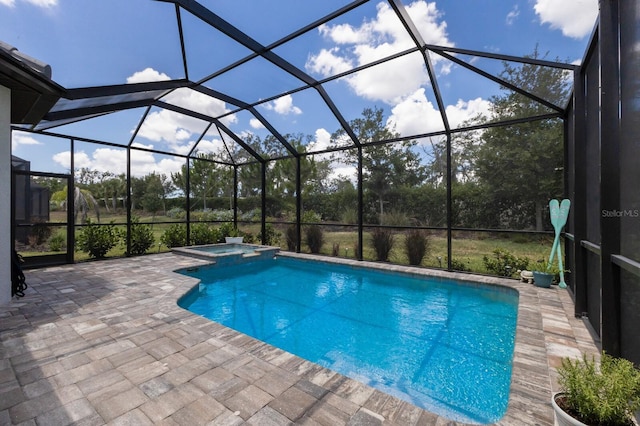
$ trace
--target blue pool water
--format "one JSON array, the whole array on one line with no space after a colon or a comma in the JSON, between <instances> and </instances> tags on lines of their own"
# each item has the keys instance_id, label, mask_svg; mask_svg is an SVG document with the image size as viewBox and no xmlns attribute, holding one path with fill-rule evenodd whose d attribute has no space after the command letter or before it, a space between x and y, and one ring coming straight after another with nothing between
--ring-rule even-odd
<instances>
[{"instance_id":1,"label":"blue pool water","mask_svg":"<svg viewBox=\"0 0 640 426\"><path fill-rule=\"evenodd\" d=\"M201 283L178 301L181 307L362 382L452 420L477 423L495 422L505 414L508 401L517 314L518 297L516 290L492 288L364 269L327 263L278 257L274 259L219 268L212 266L185 273L201 279Z\"/></svg>"}]
</instances>

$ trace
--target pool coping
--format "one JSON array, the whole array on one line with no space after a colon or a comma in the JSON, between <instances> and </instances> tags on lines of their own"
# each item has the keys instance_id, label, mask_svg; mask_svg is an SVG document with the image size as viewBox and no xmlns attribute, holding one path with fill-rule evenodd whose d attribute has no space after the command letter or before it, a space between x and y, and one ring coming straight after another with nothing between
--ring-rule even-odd
<instances>
[{"instance_id":1,"label":"pool coping","mask_svg":"<svg viewBox=\"0 0 640 426\"><path fill-rule=\"evenodd\" d=\"M358 382L180 308L175 302L199 281L173 271L208 264L205 260L168 253L27 271L28 294L0 309L0 416L2 425L61 416L68 420L98 423L134 421L138 424L264 424L389 424L406 425L429 424L457 424ZM550 395L557 388L555 370L562 356L579 356L583 352L598 354L597 345L583 321L574 317L570 293L557 288L543 289L514 280L370 262L282 252L278 255L335 262L360 267L364 266L510 287L520 293L510 395L507 412L497 425L553 425ZM215 386L211 385L222 377L227 380Z\"/></svg>"},{"instance_id":2,"label":"pool coping","mask_svg":"<svg viewBox=\"0 0 640 426\"><path fill-rule=\"evenodd\" d=\"M263 258L271 257L279 252L280 247L246 243L218 243L216 244L208 244L195 246L177 247L172 248L171 251L177 254L194 257L206 260L212 263L233 263L236 258L250 258L254 257ZM232 251L221 253L214 253L203 250L209 247L220 247L229 245L238 246L249 246L254 248L253 252L247 253L240 250Z\"/></svg>"}]
</instances>

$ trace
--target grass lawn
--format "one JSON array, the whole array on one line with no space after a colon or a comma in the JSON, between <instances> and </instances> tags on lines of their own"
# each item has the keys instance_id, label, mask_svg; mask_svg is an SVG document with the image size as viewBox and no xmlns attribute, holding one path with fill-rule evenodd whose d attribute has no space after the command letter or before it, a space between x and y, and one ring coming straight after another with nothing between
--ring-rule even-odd
<instances>
[{"instance_id":1,"label":"grass lawn","mask_svg":"<svg viewBox=\"0 0 640 426\"><path fill-rule=\"evenodd\" d=\"M479 232L454 232L452 243L452 256L455 263L454 269L460 269L481 273L489 273L483 260L484 256L493 257L496 249L504 250L515 256L529 259L529 270L539 262L545 262L548 258L553 240L552 236L542 236L522 234L491 234ZM354 258L357 241L357 232L351 229L347 231L323 231L324 242L320 254L331 256L336 254L341 257ZM427 253L420 266L438 268L447 266L447 240L445 231L434 231L429 233ZM147 253L167 252L169 248L160 243L162 235L171 224L156 223L171 220L164 216L140 217L140 222L151 225L155 241ZM390 263L409 264L408 259L405 253L405 235L395 231L393 247L389 257ZM369 232L363 235L364 248L363 254L364 260L377 260ZM24 257L46 254L46 245L33 249L23 245L19 251ZM121 223L126 221L126 215L113 214L101 216L101 223ZM107 253L107 257L120 257L125 255L126 245L122 242ZM260 224L240 225L241 231L251 233L255 238L260 232ZM284 226L277 227L280 234L279 246L286 250L286 242L284 238ZM84 261L90 259L87 253L76 251L73 258L77 261ZM310 252L305 242L304 227L302 241L302 252ZM125 226L118 226L124 230ZM54 232L64 232L60 230Z\"/></svg>"}]
</instances>

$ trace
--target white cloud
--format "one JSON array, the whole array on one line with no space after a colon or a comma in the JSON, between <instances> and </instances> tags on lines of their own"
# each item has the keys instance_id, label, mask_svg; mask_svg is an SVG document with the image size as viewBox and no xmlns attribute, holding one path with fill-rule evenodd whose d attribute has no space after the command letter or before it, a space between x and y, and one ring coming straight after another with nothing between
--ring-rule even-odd
<instances>
[{"instance_id":1,"label":"white cloud","mask_svg":"<svg viewBox=\"0 0 640 426\"><path fill-rule=\"evenodd\" d=\"M319 28L320 34L336 46L320 50L317 54L309 57L305 66L308 71L326 77L345 71L354 67L364 65L415 46L410 37L391 8L387 3L378 3L376 19L364 22L359 26L344 24L332 26L324 25ZM414 92L421 86L428 83L428 77L425 71L424 61L421 54L412 54L365 70L343 79L356 94L372 101L380 100L390 104L397 103ZM435 3L418 0L406 6L409 15L416 25L426 43L450 46L454 44L448 40L446 30L447 24L443 21ZM441 60L437 57L433 57L434 64Z\"/></svg>"},{"instance_id":2,"label":"white cloud","mask_svg":"<svg viewBox=\"0 0 640 426\"><path fill-rule=\"evenodd\" d=\"M479 97L468 101L459 100L455 105L450 105L446 106L446 113L451 127L454 128L461 126L466 121L477 116L479 114L486 116L490 116L491 104L492 103Z\"/></svg>"},{"instance_id":3,"label":"white cloud","mask_svg":"<svg viewBox=\"0 0 640 426\"><path fill-rule=\"evenodd\" d=\"M17 131L12 132L12 150L16 150L20 146L24 146L43 145L43 143L34 138L31 134L23 132Z\"/></svg>"},{"instance_id":4,"label":"white cloud","mask_svg":"<svg viewBox=\"0 0 640 426\"><path fill-rule=\"evenodd\" d=\"M187 154L201 133L206 129L207 123L199 119L168 110L159 110L149 114L138 132L138 136L153 142L163 142L167 144L170 151L183 154ZM163 99L167 103L198 112L209 117L218 117L228 112L225 102L187 88L181 88L172 92ZM233 123L238 119L233 114L221 120L226 125ZM149 76L157 72L149 68L142 72ZM127 80L129 80L141 73L136 73ZM210 132L216 131L214 126Z\"/></svg>"},{"instance_id":5,"label":"white cloud","mask_svg":"<svg viewBox=\"0 0 640 426\"><path fill-rule=\"evenodd\" d=\"M132 75L127 78L127 84L132 84L136 83L149 82L161 81L170 80L169 76L163 73L161 73L151 68L147 68L143 70L136 72Z\"/></svg>"},{"instance_id":6,"label":"white cloud","mask_svg":"<svg viewBox=\"0 0 640 426\"><path fill-rule=\"evenodd\" d=\"M221 152L224 148L222 141L218 138L208 140L204 139L200 141L196 149L200 153L214 153ZM224 156L226 157L226 152Z\"/></svg>"},{"instance_id":7,"label":"white cloud","mask_svg":"<svg viewBox=\"0 0 640 426\"><path fill-rule=\"evenodd\" d=\"M516 20L520 14L520 11L518 5L514 5L513 9L508 13L506 18L506 22L509 26L513 25Z\"/></svg>"},{"instance_id":8,"label":"white cloud","mask_svg":"<svg viewBox=\"0 0 640 426\"><path fill-rule=\"evenodd\" d=\"M22 0L37 7L48 8L54 7L58 5L58 0ZM15 7L15 0L0 0L0 5L4 5L10 7Z\"/></svg>"},{"instance_id":9,"label":"white cloud","mask_svg":"<svg viewBox=\"0 0 640 426\"><path fill-rule=\"evenodd\" d=\"M536 13L539 17L542 24L549 24L552 29L560 29L565 36L578 39L587 36L593 29L598 13L598 0L576 0L568 1L546 0L536 0L534 7Z\"/></svg>"},{"instance_id":10,"label":"white cloud","mask_svg":"<svg viewBox=\"0 0 640 426\"><path fill-rule=\"evenodd\" d=\"M87 168L102 172L108 171L117 175L127 172L126 164L127 156L125 149L109 148L98 148L90 155L83 151L76 152L74 158L74 165L77 169L82 168ZM170 173L179 171L184 163L184 159L162 157L159 162L151 152L133 149L131 151L131 169L134 176L141 177L153 172L169 175ZM66 169L70 169L70 153L68 151L58 153L53 156L53 161L60 165ZM133 144L132 146L151 148L153 146L147 146L139 144Z\"/></svg>"},{"instance_id":11,"label":"white cloud","mask_svg":"<svg viewBox=\"0 0 640 426\"><path fill-rule=\"evenodd\" d=\"M264 128L264 126L261 121L255 118L251 118L249 123L251 127L255 129L259 129Z\"/></svg>"},{"instance_id":12,"label":"white cloud","mask_svg":"<svg viewBox=\"0 0 640 426\"><path fill-rule=\"evenodd\" d=\"M315 139L308 144L307 148L307 152L314 152L321 151L329 147L331 140L331 133L324 129L325 128L321 128L316 130L315 135Z\"/></svg>"},{"instance_id":13,"label":"white cloud","mask_svg":"<svg viewBox=\"0 0 640 426\"><path fill-rule=\"evenodd\" d=\"M58 4L58 0L26 0L27 2L39 7L43 7L47 8L56 6Z\"/></svg>"},{"instance_id":14,"label":"white cloud","mask_svg":"<svg viewBox=\"0 0 640 426\"><path fill-rule=\"evenodd\" d=\"M329 49L323 49L316 55L310 56L305 66L307 70L324 76L330 76L345 72L353 68L354 66L350 59L345 57L340 57L340 49L337 47Z\"/></svg>"},{"instance_id":15,"label":"white cloud","mask_svg":"<svg viewBox=\"0 0 640 426\"><path fill-rule=\"evenodd\" d=\"M293 105L293 97L290 95L285 95L265 105L266 109L275 111L277 113L283 115L287 115L292 114L297 115L302 114L302 110L298 107Z\"/></svg>"},{"instance_id":16,"label":"white cloud","mask_svg":"<svg viewBox=\"0 0 640 426\"><path fill-rule=\"evenodd\" d=\"M440 113L426 97L424 89L420 89L390 110L392 113L387 121L387 125L392 128L403 136L408 136L438 131L445 129L444 128ZM467 101L460 100L454 105L450 105L446 107L446 114L451 128L459 127L463 122L481 113L487 115L490 110L491 103L480 98Z\"/></svg>"},{"instance_id":17,"label":"white cloud","mask_svg":"<svg viewBox=\"0 0 640 426\"><path fill-rule=\"evenodd\" d=\"M402 136L419 134L436 131L443 130L444 128L440 114L430 101L427 100L424 89L420 88L401 102L392 108L390 116L387 121L387 126L392 128Z\"/></svg>"},{"instance_id":18,"label":"white cloud","mask_svg":"<svg viewBox=\"0 0 640 426\"><path fill-rule=\"evenodd\" d=\"M70 151L64 151L55 154L52 158L54 162L62 166L65 170L70 170L71 166L71 155ZM89 157L84 151L76 152L74 159L74 166L79 169L82 168L87 168L91 166L91 162Z\"/></svg>"}]
</instances>

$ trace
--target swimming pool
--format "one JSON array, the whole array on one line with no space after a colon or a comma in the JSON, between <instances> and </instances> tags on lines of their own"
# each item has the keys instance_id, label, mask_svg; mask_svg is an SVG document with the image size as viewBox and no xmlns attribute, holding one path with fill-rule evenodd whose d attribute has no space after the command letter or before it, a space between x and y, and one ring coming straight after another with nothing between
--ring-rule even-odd
<instances>
[{"instance_id":1,"label":"swimming pool","mask_svg":"<svg viewBox=\"0 0 640 426\"><path fill-rule=\"evenodd\" d=\"M201 283L178 301L181 307L220 323L453 420L477 423L496 422L506 411L509 393L518 299L516 290L493 288L438 279L433 280L314 261L279 258L225 267L201 267L198 271L182 272L201 279Z\"/></svg>"}]
</instances>

